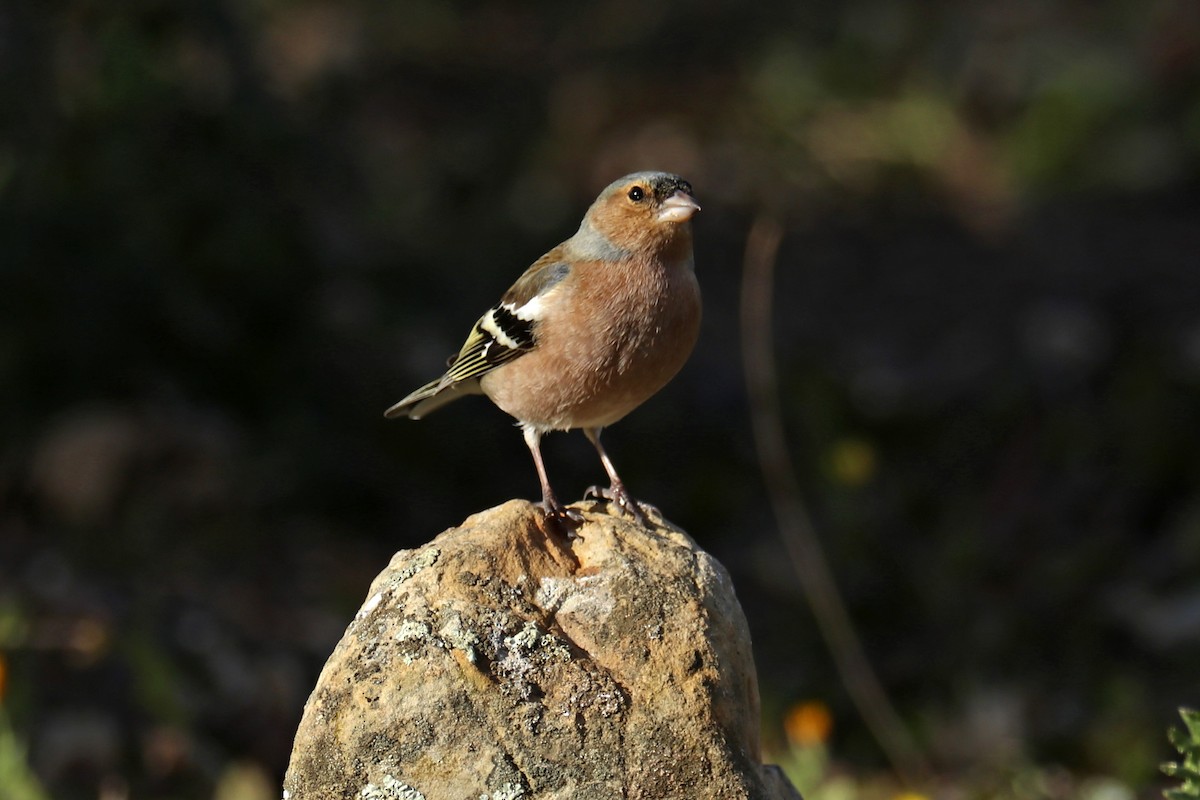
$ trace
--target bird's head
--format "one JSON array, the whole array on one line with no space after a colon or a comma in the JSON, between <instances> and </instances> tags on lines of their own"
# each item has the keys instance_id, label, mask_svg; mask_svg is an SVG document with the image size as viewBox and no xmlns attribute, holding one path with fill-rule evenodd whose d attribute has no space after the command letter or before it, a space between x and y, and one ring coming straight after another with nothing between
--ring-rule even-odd
<instances>
[{"instance_id":1,"label":"bird's head","mask_svg":"<svg viewBox=\"0 0 1200 800\"><path fill-rule=\"evenodd\" d=\"M700 208L693 195L690 183L675 174L647 171L630 174L612 183L602 191L585 216L584 225L590 226L617 247L633 251L649 248L660 249L676 244L690 243L690 219Z\"/></svg>"}]
</instances>

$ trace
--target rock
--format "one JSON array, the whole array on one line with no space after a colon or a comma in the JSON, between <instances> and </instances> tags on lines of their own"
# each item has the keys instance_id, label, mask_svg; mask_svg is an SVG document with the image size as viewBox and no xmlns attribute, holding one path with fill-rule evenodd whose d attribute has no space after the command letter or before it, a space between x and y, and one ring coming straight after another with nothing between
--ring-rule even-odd
<instances>
[{"instance_id":1,"label":"rock","mask_svg":"<svg viewBox=\"0 0 1200 800\"><path fill-rule=\"evenodd\" d=\"M371 586L368 597L328 661L305 708L284 783L287 800L374 798L385 800L515 800L519 798L715 798L800 798L778 768L760 764L758 691L747 626L726 570L682 531L658 519L654 531L605 512L604 504L576 504L586 518L572 541L542 531L542 513L529 502L514 501L473 516L419 549L399 552Z\"/></svg>"}]
</instances>

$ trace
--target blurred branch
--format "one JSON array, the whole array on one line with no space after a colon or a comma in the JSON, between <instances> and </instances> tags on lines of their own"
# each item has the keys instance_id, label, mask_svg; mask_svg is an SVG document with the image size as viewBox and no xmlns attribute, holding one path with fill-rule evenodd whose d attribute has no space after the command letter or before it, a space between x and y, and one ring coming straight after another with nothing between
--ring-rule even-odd
<instances>
[{"instance_id":1,"label":"blurred branch","mask_svg":"<svg viewBox=\"0 0 1200 800\"><path fill-rule=\"evenodd\" d=\"M779 529L805 594L851 699L898 774L909 784L919 784L931 774L929 765L900 719L867 658L828 565L824 552L803 502L786 441L779 398L777 374L772 345L773 273L784 229L777 220L762 215L751 227L745 251L741 303L743 357L753 428L760 465Z\"/></svg>"}]
</instances>

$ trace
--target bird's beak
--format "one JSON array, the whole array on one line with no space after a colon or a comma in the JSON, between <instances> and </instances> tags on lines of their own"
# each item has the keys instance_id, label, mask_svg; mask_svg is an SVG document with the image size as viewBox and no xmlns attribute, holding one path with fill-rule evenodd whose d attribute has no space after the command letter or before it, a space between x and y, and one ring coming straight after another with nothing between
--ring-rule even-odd
<instances>
[{"instance_id":1,"label":"bird's beak","mask_svg":"<svg viewBox=\"0 0 1200 800\"><path fill-rule=\"evenodd\" d=\"M689 220L701 207L690 195L681 190L677 190L663 201L657 216L659 222L679 223Z\"/></svg>"}]
</instances>

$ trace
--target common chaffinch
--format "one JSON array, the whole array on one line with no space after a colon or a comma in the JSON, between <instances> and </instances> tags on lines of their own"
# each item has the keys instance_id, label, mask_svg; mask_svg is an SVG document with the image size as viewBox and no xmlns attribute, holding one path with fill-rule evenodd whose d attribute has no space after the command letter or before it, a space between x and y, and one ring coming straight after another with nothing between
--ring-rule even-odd
<instances>
[{"instance_id":1,"label":"common chaffinch","mask_svg":"<svg viewBox=\"0 0 1200 800\"><path fill-rule=\"evenodd\" d=\"M549 483L540 450L540 437L549 431L581 428L595 447L612 484L607 490L592 487L589 492L617 503L645 524L645 515L629 493L600 442L601 430L621 419L663 387L682 368L698 337L702 305L694 268L690 219L699 208L688 182L673 174L648 171L627 175L606 187L587 211L577 232L533 263L496 304L479 319L444 375L412 392L385 412L385 416L417 419L466 394L483 394L518 421L533 457L541 485L543 507L553 520L565 521L567 515Z\"/></svg>"}]
</instances>

